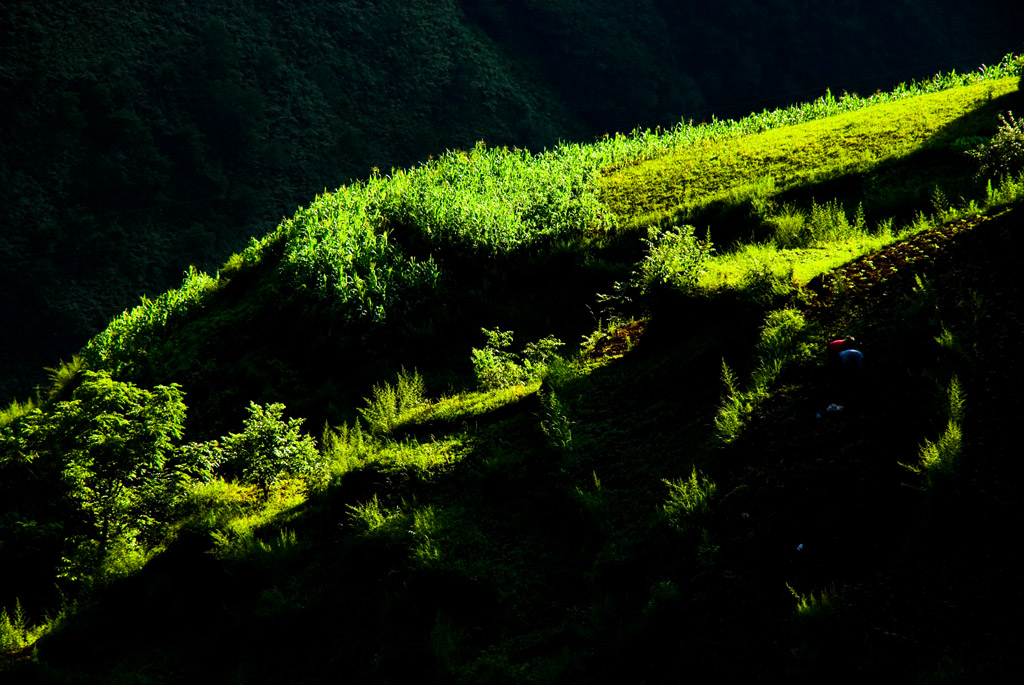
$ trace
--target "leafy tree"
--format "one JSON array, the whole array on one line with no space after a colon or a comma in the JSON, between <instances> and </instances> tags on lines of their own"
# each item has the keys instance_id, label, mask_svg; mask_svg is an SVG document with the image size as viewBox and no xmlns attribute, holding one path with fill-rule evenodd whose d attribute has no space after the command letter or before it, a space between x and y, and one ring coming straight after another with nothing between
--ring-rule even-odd
<instances>
[{"instance_id":1,"label":"leafy tree","mask_svg":"<svg viewBox=\"0 0 1024 685\"><path fill-rule=\"evenodd\" d=\"M249 409L250 416L244 421L243 432L226 435L222 441L229 465L237 469L243 481L258 485L267 496L270 489L283 475L318 477L326 473L326 463L317 450L313 438L300 432L303 419L295 418L286 421L281 418L286 405L277 403L261 406L251 401Z\"/></svg>"},{"instance_id":2,"label":"leafy tree","mask_svg":"<svg viewBox=\"0 0 1024 685\"><path fill-rule=\"evenodd\" d=\"M179 385L158 386L150 391L112 378L107 372L84 371L82 384L73 392L70 400L57 402L46 409L35 409L0 432L0 452L6 461L20 464L43 490L63 502L65 515L71 515L73 549L66 552L75 573L103 563L114 543L133 542L140 532L159 519L167 501L179 488L183 480L169 461L176 440L182 438L186 407Z\"/></svg>"}]
</instances>

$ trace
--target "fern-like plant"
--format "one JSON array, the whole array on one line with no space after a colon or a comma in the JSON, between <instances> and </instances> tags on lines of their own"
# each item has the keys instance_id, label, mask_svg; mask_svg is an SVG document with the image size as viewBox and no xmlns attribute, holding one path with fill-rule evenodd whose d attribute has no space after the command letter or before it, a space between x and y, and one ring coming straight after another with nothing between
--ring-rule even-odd
<instances>
[{"instance_id":1,"label":"fern-like plant","mask_svg":"<svg viewBox=\"0 0 1024 685\"><path fill-rule=\"evenodd\" d=\"M705 475L698 472L694 466L689 477L684 479L668 480L662 480L669 488L669 498L663 506L663 510L672 526L677 529L684 532L689 529L692 523L692 519L707 512L712 498L717 488L716 484Z\"/></svg>"}]
</instances>

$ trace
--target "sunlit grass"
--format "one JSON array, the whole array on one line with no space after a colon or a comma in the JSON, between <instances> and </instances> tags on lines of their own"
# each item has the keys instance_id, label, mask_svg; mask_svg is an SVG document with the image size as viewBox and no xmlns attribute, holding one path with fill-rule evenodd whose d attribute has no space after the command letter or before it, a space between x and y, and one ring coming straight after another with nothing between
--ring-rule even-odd
<instances>
[{"instance_id":1,"label":"sunlit grass","mask_svg":"<svg viewBox=\"0 0 1024 685\"><path fill-rule=\"evenodd\" d=\"M255 531L272 524L281 524L283 515L307 501L309 487L299 479L282 480L267 498L258 486L216 478L207 483L197 483L191 487L182 510L186 513L180 527L219 532L230 540L249 536Z\"/></svg>"},{"instance_id":2,"label":"sunlit grass","mask_svg":"<svg viewBox=\"0 0 1024 685\"><path fill-rule=\"evenodd\" d=\"M500 408L517 402L536 392L542 383L536 379L524 385L517 385L489 391L471 391L440 399L431 403L407 417L406 423L413 425L440 422L456 423L462 421L468 421L490 413Z\"/></svg>"},{"instance_id":3,"label":"sunlit grass","mask_svg":"<svg viewBox=\"0 0 1024 685\"><path fill-rule=\"evenodd\" d=\"M778 249L770 244L747 244L733 252L717 255L710 260L699 280L698 287L706 292L727 288L741 287L752 273L770 272L773 276L790 280L797 284L804 284L816 276L890 244L895 238L890 235L865 235L820 247L793 249Z\"/></svg>"},{"instance_id":4,"label":"sunlit grass","mask_svg":"<svg viewBox=\"0 0 1024 685\"><path fill-rule=\"evenodd\" d=\"M752 194L752 188L770 178L774 194L872 168L885 161L901 158L928 144L951 141L957 130L944 131L960 118L996 98L1017 90L1018 78L1004 78L942 92L916 96L818 120L748 135L705 141L676 153L621 169L598 180L602 199L619 218L623 226L641 226L676 220L690 212L718 201L735 201L737 195Z\"/></svg>"}]
</instances>

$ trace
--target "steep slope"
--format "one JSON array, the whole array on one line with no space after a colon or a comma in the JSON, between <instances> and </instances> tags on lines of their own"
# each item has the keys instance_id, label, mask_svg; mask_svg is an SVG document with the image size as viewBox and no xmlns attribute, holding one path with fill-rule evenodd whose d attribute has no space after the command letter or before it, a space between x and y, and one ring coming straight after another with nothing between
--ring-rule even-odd
<instances>
[{"instance_id":1,"label":"steep slope","mask_svg":"<svg viewBox=\"0 0 1024 685\"><path fill-rule=\"evenodd\" d=\"M918 214L912 225L850 223L839 201L787 209L809 234L798 249L773 232L777 197L737 198L732 214L757 226L767 242L714 253L686 230L622 231L595 197L594 179L612 155L654 159L700 129L667 133L662 149L647 136L563 148L541 156L481 146L323 196L237 256L214 278L192 270L183 286L116 318L79 361L64 367L41 408L11 407L0 424L1 555L17 582L2 586L3 669L38 682L359 680L435 682L590 682L604 678L666 682L727 673L740 679L857 681L885 674L926 681L958 676L999 680L1007 669L1018 599L1009 555L995 537L1003 524L1016 525L1012 425L1021 370L1009 347L1021 332L1015 271L1024 177L1007 177L988 187L961 168L956 190L982 199L953 206L900 188L903 212ZM853 254L875 244L863 257L804 283L792 272L755 262L736 280L705 286L696 269L742 263L751 250L775 262ZM822 343L850 332L861 341L870 366L861 386L837 387L826 372ZM922 177L967 157L944 142L936 151L873 170L894 177L902 169ZM279 401L323 428L316 450ZM581 354L554 355L553 331L569 341L586 332ZM993 114L984 98L968 109L979 132ZM39 615L65 612L30 649ZM743 136L740 123L712 130L727 145ZM985 609L997 596L1010 613L990 616ZM800 188L805 193L834 191L831 183ZM960 553L976 541L984 547L968 558Z\"/></svg>"},{"instance_id":2,"label":"steep slope","mask_svg":"<svg viewBox=\"0 0 1024 685\"><path fill-rule=\"evenodd\" d=\"M821 2L809 16L795 2L729 3L694 10L660 2L536 4L517 0L254 3L129 2L102 0L85 9L67 5L40 11L37 3L15 0L0 7L0 122L6 136L0 150L0 224L0 314L11 334L0 339L0 400L26 396L47 378L43 369L71 356L116 313L175 284L191 263L207 271L319 192L368 175L372 168L402 167L481 140L540 150L562 140L586 140L603 133L746 113L819 94L827 87L868 92L943 69L968 69L1019 48L1020 10L1003 3L892 2L869 9Z\"/></svg>"},{"instance_id":3,"label":"steep slope","mask_svg":"<svg viewBox=\"0 0 1024 685\"><path fill-rule=\"evenodd\" d=\"M700 321L700 310L660 310L624 357L561 389L575 423L571 450L546 448L538 426L539 405L523 404L491 426L474 428L468 454L432 478L410 470L357 472L286 519L299 543L214 561L199 539L179 547L135 579L118 586L38 647L38 659L59 683L70 670L108 683L119 672L170 683L211 676L257 682L291 677L316 682L338 678L486 682L590 682L605 675L665 683L713 673L749 678L861 681L884 673L902 678L972 677L1000 683L1011 667L1019 598L1011 552L1000 537L1020 522L1013 488L1020 474L1007 428L1022 408L1017 392L1022 373L1010 347L1024 330L1012 304L1020 295L1013 258L1020 246L1018 211L970 225L926 259L913 241L888 251L906 257L883 298L855 285L840 300L819 291L808 312L825 331L852 332L864 342L871 375L863 393L842 412L814 418L829 396L822 365L814 363L789 372L730 447L715 447L710 425L715 395L715 362L721 353L740 366L758 326L756 312ZM920 444L942 432L944 386L955 372L968 399L958 480L933 488L900 464L914 464ZM717 482L717 494L695 529L674 529L654 514L666 495L661 479L685 475L694 461ZM408 513L371 536L359 536L346 520L371 491ZM842 270L853 283L875 279L871 256ZM955 334L959 347L943 347L934 340L946 328ZM436 439L457 427L434 424Z\"/></svg>"}]
</instances>

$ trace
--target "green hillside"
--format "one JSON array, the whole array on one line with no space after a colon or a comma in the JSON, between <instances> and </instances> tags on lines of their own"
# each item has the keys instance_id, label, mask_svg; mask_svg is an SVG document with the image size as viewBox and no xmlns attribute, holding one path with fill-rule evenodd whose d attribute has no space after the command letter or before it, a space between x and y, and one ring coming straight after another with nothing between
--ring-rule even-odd
<instances>
[{"instance_id":1,"label":"green hillside","mask_svg":"<svg viewBox=\"0 0 1024 685\"><path fill-rule=\"evenodd\" d=\"M1022 334L1016 266L1024 188L1024 135L1019 118L1024 58L1009 55L998 65L944 75L863 98L850 94L731 120L618 135L535 153L483 143L327 191L210 274L191 268L181 285L126 311L52 374L52 385L0 415L0 640L3 675L29 682L679 682L709 675L774 681L1003 681L1015 671L1020 595L1006 533L1018 524L1016 450L1008 429L1020 411L1020 363L1009 347ZM842 377L828 367L825 342L855 335L866 360L863 375Z\"/></svg>"},{"instance_id":2,"label":"green hillside","mask_svg":"<svg viewBox=\"0 0 1024 685\"><path fill-rule=\"evenodd\" d=\"M33 0L0 2L0 315L9 334L0 336L0 403L27 396L47 381L45 369L67 359L126 307L175 286L189 263L208 272L326 189L369 177L373 169L406 168L449 150L470 148L478 141L540 151L564 141L590 141L604 133L737 116L817 96L825 90L869 93L943 70L973 68L1019 48L1024 9L1002 1L898 0L866 6L823 0L812 14L794 0L685 7L659 0L526 2L522 0L303 0L279 1L101 0L44 7Z\"/></svg>"}]
</instances>

